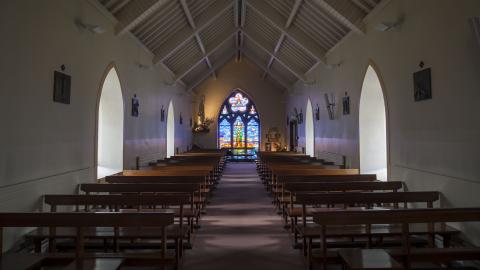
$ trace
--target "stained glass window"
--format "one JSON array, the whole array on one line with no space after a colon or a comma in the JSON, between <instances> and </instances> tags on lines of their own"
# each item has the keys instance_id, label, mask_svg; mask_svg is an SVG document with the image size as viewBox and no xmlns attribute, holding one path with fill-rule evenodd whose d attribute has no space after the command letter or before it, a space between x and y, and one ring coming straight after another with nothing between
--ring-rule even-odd
<instances>
[{"instance_id":1,"label":"stained glass window","mask_svg":"<svg viewBox=\"0 0 480 270\"><path fill-rule=\"evenodd\" d=\"M256 111L254 105L252 105L250 110L250 114L253 115L257 114L256 113Z\"/></svg>"},{"instance_id":2,"label":"stained glass window","mask_svg":"<svg viewBox=\"0 0 480 270\"><path fill-rule=\"evenodd\" d=\"M248 98L244 97L243 96L241 93L236 93L235 96L229 98L229 102L231 106L231 110L234 112L240 111L238 112L243 112L246 110L246 106L249 102Z\"/></svg>"},{"instance_id":3,"label":"stained glass window","mask_svg":"<svg viewBox=\"0 0 480 270\"><path fill-rule=\"evenodd\" d=\"M238 159L249 159L256 158L256 154L259 148L260 142L260 127L259 116L253 103L242 93L237 91L231 94L222 105L220 109L218 121L218 148L226 148L230 150L233 158Z\"/></svg>"},{"instance_id":4,"label":"stained glass window","mask_svg":"<svg viewBox=\"0 0 480 270\"><path fill-rule=\"evenodd\" d=\"M231 148L231 125L228 121L227 119L224 119L220 122L219 127L219 147L222 148Z\"/></svg>"},{"instance_id":5,"label":"stained glass window","mask_svg":"<svg viewBox=\"0 0 480 270\"><path fill-rule=\"evenodd\" d=\"M253 119L252 119L248 122L247 127L247 147L250 148L254 148L258 149L259 145L259 126L258 122Z\"/></svg>"},{"instance_id":6,"label":"stained glass window","mask_svg":"<svg viewBox=\"0 0 480 270\"><path fill-rule=\"evenodd\" d=\"M235 121L233 125L233 147L236 148L244 148L245 146L245 131L244 124L240 116L238 116Z\"/></svg>"}]
</instances>

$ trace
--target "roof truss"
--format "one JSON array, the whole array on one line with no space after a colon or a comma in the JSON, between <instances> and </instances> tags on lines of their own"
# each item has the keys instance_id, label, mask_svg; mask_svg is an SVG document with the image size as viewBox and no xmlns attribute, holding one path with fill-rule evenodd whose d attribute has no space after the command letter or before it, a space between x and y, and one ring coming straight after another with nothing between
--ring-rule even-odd
<instances>
[{"instance_id":1,"label":"roof truss","mask_svg":"<svg viewBox=\"0 0 480 270\"><path fill-rule=\"evenodd\" d=\"M268 76L287 89L297 80L304 81L308 73L320 64L326 64L326 54L337 46L349 32L363 35L365 31L364 19L386 0L140 0L90 0L106 10L116 19L115 34L122 35L129 32L146 48L154 55L153 63L163 67L179 84L183 85L190 91L210 76L216 78L218 69L235 56L238 62L244 55L264 72L263 78Z\"/></svg>"}]
</instances>

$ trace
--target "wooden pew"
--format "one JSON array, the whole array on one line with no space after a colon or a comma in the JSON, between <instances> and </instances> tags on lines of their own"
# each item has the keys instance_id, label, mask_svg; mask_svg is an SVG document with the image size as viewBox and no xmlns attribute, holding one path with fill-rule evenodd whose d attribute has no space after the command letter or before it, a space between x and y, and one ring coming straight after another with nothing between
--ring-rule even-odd
<instances>
[{"instance_id":1,"label":"wooden pew","mask_svg":"<svg viewBox=\"0 0 480 270\"><path fill-rule=\"evenodd\" d=\"M187 208L184 214L189 220L191 229L193 229L193 223L190 219L195 219L195 224L199 227L200 210L205 204L200 192L201 188L201 183L152 183L124 184L101 184L87 183L79 185L79 192L83 192L88 195L91 194L105 193L112 194L130 194L134 193L141 194L175 193L186 193L190 194L190 199L196 207L191 211Z\"/></svg>"},{"instance_id":2,"label":"wooden pew","mask_svg":"<svg viewBox=\"0 0 480 270\"><path fill-rule=\"evenodd\" d=\"M430 192L359 192L337 193L329 193L323 194L303 192L295 194L297 203L301 204L301 216L302 221L301 225L295 226L295 230L304 240L304 248L306 239L320 236L319 226L307 226L307 219L317 212L326 211L342 211L342 208L347 209L351 207L364 207L367 209L380 205L385 209L397 209L401 203L404 208L408 208L408 203L425 204L424 207L433 208L433 204L440 199L440 193L432 191ZM334 208L328 208L327 205L334 205ZM309 209L308 206L316 206L314 208ZM431 244L434 239L429 239Z\"/></svg>"},{"instance_id":3,"label":"wooden pew","mask_svg":"<svg viewBox=\"0 0 480 270\"><path fill-rule=\"evenodd\" d=\"M113 183L128 183L128 181L137 183L141 181L137 179L132 178L138 176L152 177L156 177L159 179L154 179L142 178L142 181L148 181L144 179L147 179L151 182L168 182L172 183L181 182L201 182L205 190L201 192L209 194L210 190L214 183L213 179L210 175L210 171L206 170L181 170L169 167L169 169L156 170L125 170L120 174L105 177L106 182Z\"/></svg>"},{"instance_id":4,"label":"wooden pew","mask_svg":"<svg viewBox=\"0 0 480 270\"><path fill-rule=\"evenodd\" d=\"M316 193L335 192L369 191L393 191L395 192L403 188L403 182L397 181L382 182L380 181L367 181L365 182L355 181L353 182L324 182L296 183L298 182L290 183L285 183L279 201L280 206L285 219L286 225L290 217L292 228L292 232L294 232L294 227L297 223L297 218L302 216L301 207L295 207L297 193L306 192Z\"/></svg>"},{"instance_id":5,"label":"wooden pew","mask_svg":"<svg viewBox=\"0 0 480 270\"><path fill-rule=\"evenodd\" d=\"M277 177L272 189L272 192L274 199L278 206L281 206L280 201L282 200L284 192L284 183L299 183L336 182L356 182L377 181L376 174L345 174L343 175L284 175Z\"/></svg>"},{"instance_id":6,"label":"wooden pew","mask_svg":"<svg viewBox=\"0 0 480 270\"><path fill-rule=\"evenodd\" d=\"M198 191L199 196L194 197L195 203L196 205L200 206L201 209L205 208L207 202L207 198L210 193L210 189L208 185L204 176L192 175L184 176L186 175L170 175L172 174L160 175L156 174L156 171L134 171L131 173L126 173L129 175L117 175L107 176L105 179L106 182L112 184L165 184L169 183L173 184L188 183L193 183L201 185Z\"/></svg>"},{"instance_id":7,"label":"wooden pew","mask_svg":"<svg viewBox=\"0 0 480 270\"><path fill-rule=\"evenodd\" d=\"M359 175L359 169L308 169L310 170L302 169L283 169L279 168L271 171L271 176L267 180L267 189L277 188L277 179L288 176L321 176L342 175Z\"/></svg>"},{"instance_id":8,"label":"wooden pew","mask_svg":"<svg viewBox=\"0 0 480 270\"><path fill-rule=\"evenodd\" d=\"M73 206L76 212L81 211L89 212L90 211L110 211L119 212L123 210L127 210L141 212L171 209L175 214L178 219L178 224L171 225L167 228L169 236L175 241L176 259L180 258L183 252L183 238L187 239L190 244L190 233L189 226L184 225L184 220L185 206L190 207L189 211L193 213L193 203L189 193L181 193L169 194L163 193L154 195L59 195L44 195L44 203L50 206L50 212L57 212L59 206ZM39 244L48 233L44 230L38 229L26 235L36 242L36 250L39 251ZM118 250L118 242L114 235L119 233L112 231L112 235L108 236L108 240L113 237L115 250ZM51 242L50 251L54 250L56 244ZM122 237L128 238L128 231L124 231ZM194 224L189 219L188 224ZM101 209L95 208L99 206L104 207Z\"/></svg>"},{"instance_id":9,"label":"wooden pew","mask_svg":"<svg viewBox=\"0 0 480 270\"><path fill-rule=\"evenodd\" d=\"M3 229L6 227L47 227L51 228L62 227L68 227L75 228L76 232L75 236L76 242L75 254L64 254L54 253L40 254L29 256L33 254L22 255L18 254L11 255L0 252L1 270L28 269L41 266L46 260L62 260L69 259L74 260L78 267L83 266L83 259L111 258L121 260L122 263L128 260L132 262L145 259L154 261L156 265L164 267L166 263L173 262L174 258L167 254L166 245L167 232L166 227L174 223L174 217L172 213L0 213L0 241L3 237ZM157 238L161 240L160 252L138 253L87 253L84 248L85 234L85 230L89 227L159 227L163 233ZM48 239L55 239L55 230L52 229ZM2 240L0 242L0 251L3 250ZM37 259L32 259L35 255Z\"/></svg>"},{"instance_id":10,"label":"wooden pew","mask_svg":"<svg viewBox=\"0 0 480 270\"><path fill-rule=\"evenodd\" d=\"M320 259L326 267L328 255L328 250L327 239L333 236L329 231L332 227L339 227L356 225L366 227L366 235L373 235L372 229L374 224L394 224L399 225L401 229L395 233L401 241L401 247L386 250L391 256L401 261L404 265L405 269L411 269L413 262L445 263L457 260L480 260L480 247L450 247L448 243L444 243L443 247L430 246L425 248L416 248L411 246L410 239L410 235L421 234L426 235L432 238L436 235L444 232L446 227L445 222L476 222L480 221L480 208L446 208L442 209L400 209L388 210L348 211L316 212L312 215L314 220L321 228L321 235L320 237L322 246ZM427 229L419 230L415 227L419 225L425 225ZM361 259L367 262L375 258L364 257ZM346 260L353 259L357 256L352 256L349 258L342 258ZM439 226L429 226L433 223L441 225ZM350 264L354 263L361 264L361 262L346 262Z\"/></svg>"}]
</instances>

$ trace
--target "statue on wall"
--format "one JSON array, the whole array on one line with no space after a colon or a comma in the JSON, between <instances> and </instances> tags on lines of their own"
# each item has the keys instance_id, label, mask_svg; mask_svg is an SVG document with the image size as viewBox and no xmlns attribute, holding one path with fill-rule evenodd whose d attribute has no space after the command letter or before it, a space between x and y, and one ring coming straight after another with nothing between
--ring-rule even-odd
<instances>
[{"instance_id":1,"label":"statue on wall","mask_svg":"<svg viewBox=\"0 0 480 270\"><path fill-rule=\"evenodd\" d=\"M205 102L205 95L202 95L200 101L198 109L198 123L204 123L205 119L205 108L204 110Z\"/></svg>"},{"instance_id":2,"label":"statue on wall","mask_svg":"<svg viewBox=\"0 0 480 270\"><path fill-rule=\"evenodd\" d=\"M213 122L213 120L205 117L205 95L202 95L200 99L197 116L197 120L192 127L192 131L195 133L200 133L205 132L203 133L209 132L209 127Z\"/></svg>"}]
</instances>

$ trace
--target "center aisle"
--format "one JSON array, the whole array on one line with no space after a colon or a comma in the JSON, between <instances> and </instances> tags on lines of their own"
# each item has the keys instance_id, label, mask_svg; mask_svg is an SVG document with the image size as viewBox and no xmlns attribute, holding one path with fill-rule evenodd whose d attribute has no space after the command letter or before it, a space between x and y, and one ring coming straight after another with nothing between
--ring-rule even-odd
<instances>
[{"instance_id":1,"label":"center aisle","mask_svg":"<svg viewBox=\"0 0 480 270\"><path fill-rule=\"evenodd\" d=\"M184 259L183 269L207 270L218 269L232 270L237 269L247 270L262 269L287 269L291 270L304 269L303 257L300 251L292 249L292 242L284 228L281 218L275 213L275 209L256 172L254 163L228 163L221 180L207 209L207 214L201 218L201 228L197 233L193 241L193 250L188 250Z\"/></svg>"}]
</instances>

